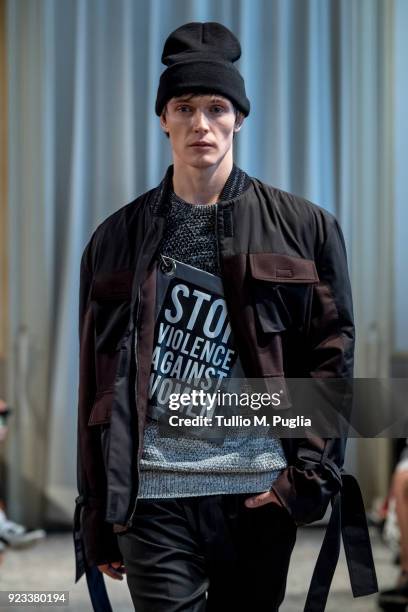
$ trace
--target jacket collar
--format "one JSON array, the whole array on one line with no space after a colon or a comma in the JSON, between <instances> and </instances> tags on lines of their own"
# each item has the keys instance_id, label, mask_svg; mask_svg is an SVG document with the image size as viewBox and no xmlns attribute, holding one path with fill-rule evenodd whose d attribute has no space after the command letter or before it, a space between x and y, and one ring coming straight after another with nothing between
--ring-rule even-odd
<instances>
[{"instance_id":1,"label":"jacket collar","mask_svg":"<svg viewBox=\"0 0 408 612\"><path fill-rule=\"evenodd\" d=\"M153 190L150 202L150 209L153 216L166 217L166 214L170 205L170 199L169 194L172 187L172 180L174 168L174 164L170 164L167 169L164 177L157 187Z\"/></svg>"},{"instance_id":2,"label":"jacket collar","mask_svg":"<svg viewBox=\"0 0 408 612\"><path fill-rule=\"evenodd\" d=\"M174 165L169 165L163 178L157 187L153 189L149 205L150 207L150 211L153 216L166 217L170 206L170 193L173 187L172 180L173 179ZM238 170L238 178L246 186L245 190L229 200L223 199L223 193L225 190L225 185L223 191L221 194L221 199L218 204L222 205L242 196L248 189L251 185L251 178L242 170L234 164L233 170ZM229 179L233 173L232 170Z\"/></svg>"}]
</instances>

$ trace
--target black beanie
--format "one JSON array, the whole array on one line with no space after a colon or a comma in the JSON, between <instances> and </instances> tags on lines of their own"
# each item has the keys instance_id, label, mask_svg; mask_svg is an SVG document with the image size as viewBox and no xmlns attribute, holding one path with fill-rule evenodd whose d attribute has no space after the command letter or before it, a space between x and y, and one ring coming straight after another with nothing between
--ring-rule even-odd
<instances>
[{"instance_id":1,"label":"black beanie","mask_svg":"<svg viewBox=\"0 0 408 612\"><path fill-rule=\"evenodd\" d=\"M218 22L192 22L179 27L169 35L165 43L162 55L162 62L169 67L161 74L155 107L156 114L160 116L164 106L172 97L181 95L185 93L217 93L229 99L246 117L250 112L250 103L246 95L244 81L241 75L233 63L240 58L241 54L240 42L230 30Z\"/></svg>"}]
</instances>

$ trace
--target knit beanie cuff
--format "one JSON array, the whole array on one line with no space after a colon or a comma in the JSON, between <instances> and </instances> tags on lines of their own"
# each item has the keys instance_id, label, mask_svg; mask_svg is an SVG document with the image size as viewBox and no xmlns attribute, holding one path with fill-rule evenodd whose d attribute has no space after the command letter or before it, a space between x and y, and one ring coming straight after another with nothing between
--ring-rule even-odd
<instances>
[{"instance_id":1,"label":"knit beanie cuff","mask_svg":"<svg viewBox=\"0 0 408 612\"><path fill-rule=\"evenodd\" d=\"M224 62L205 59L192 60L174 64L161 74L155 108L156 114L160 116L164 106L171 98L186 93L212 93L221 95L229 99L234 105L239 110L247 117L250 110L250 103L245 94L245 87L243 77L233 65Z\"/></svg>"}]
</instances>

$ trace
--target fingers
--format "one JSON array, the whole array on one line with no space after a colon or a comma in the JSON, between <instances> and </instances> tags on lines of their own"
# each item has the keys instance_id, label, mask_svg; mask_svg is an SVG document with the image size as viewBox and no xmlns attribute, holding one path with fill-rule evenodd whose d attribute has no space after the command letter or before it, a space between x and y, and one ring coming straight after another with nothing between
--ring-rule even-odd
<instances>
[{"instance_id":1,"label":"fingers","mask_svg":"<svg viewBox=\"0 0 408 612\"><path fill-rule=\"evenodd\" d=\"M281 506L274 492L269 490L268 492L262 493L253 497L248 498L244 501L246 507L250 508L254 508L259 507L265 505L269 503L274 503L277 505Z\"/></svg>"},{"instance_id":2,"label":"fingers","mask_svg":"<svg viewBox=\"0 0 408 612\"><path fill-rule=\"evenodd\" d=\"M124 565L120 562L113 562L110 564L106 564L98 565L98 569L103 573L113 579L118 580L123 580L123 575L126 571Z\"/></svg>"}]
</instances>

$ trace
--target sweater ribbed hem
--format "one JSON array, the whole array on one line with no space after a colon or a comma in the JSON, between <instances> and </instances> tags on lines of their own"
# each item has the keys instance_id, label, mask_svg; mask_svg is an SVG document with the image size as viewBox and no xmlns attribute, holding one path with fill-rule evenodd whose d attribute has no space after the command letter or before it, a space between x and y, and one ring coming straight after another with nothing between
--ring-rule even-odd
<instances>
[{"instance_id":1,"label":"sweater ribbed hem","mask_svg":"<svg viewBox=\"0 0 408 612\"><path fill-rule=\"evenodd\" d=\"M280 474L282 470L277 470L261 473L207 473L201 474L183 473L171 471L158 471L142 470L140 476L138 498L143 499L190 497L209 495L265 492L269 490L273 483Z\"/></svg>"}]
</instances>

